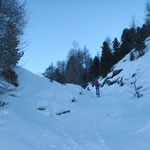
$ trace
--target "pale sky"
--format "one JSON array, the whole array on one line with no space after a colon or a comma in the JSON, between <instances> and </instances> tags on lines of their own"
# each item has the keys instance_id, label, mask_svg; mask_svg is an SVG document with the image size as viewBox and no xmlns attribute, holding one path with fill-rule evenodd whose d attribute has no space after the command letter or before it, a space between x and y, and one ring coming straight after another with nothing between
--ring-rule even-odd
<instances>
[{"instance_id":1,"label":"pale sky","mask_svg":"<svg viewBox=\"0 0 150 150\"><path fill-rule=\"evenodd\" d=\"M136 20L136 24L140 26L144 23L145 9L146 0L26 0L29 17L29 22L25 31L25 41L29 44L25 49L25 55L21 60L19 65L35 73L40 73L44 72L47 67L53 62L54 66L57 61L65 60L74 40L78 42L82 49L85 44L89 50L93 58L97 53L101 51L101 47L104 40L109 37L113 40L116 36L120 41L121 34L124 28L129 28L132 16L135 16Z\"/></svg>"}]
</instances>

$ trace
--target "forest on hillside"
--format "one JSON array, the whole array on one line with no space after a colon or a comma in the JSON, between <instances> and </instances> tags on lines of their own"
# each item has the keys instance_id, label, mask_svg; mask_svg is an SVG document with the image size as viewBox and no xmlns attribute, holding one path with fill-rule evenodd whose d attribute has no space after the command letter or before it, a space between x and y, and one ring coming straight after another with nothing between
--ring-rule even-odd
<instances>
[{"instance_id":1,"label":"forest on hillside","mask_svg":"<svg viewBox=\"0 0 150 150\"><path fill-rule=\"evenodd\" d=\"M150 4L148 1L146 4L146 9L145 22L141 27L137 27L134 18L132 20L132 24L130 28L125 28L122 33L120 41L116 37L112 42L110 38L106 38L102 44L101 49L101 55L96 55L93 59L91 56L89 50L85 45L82 49L75 40L69 52L66 60L62 61L58 61L55 67L52 62L43 74L43 75L52 81L54 80L58 82L63 84L68 83L72 83L80 85L83 87L87 86L88 82L93 82L96 78L100 77L104 77L111 71L112 67L122 59L126 54L130 53L130 60L132 61L144 55L143 49L145 48L145 40L150 34ZM7 1L3 0L0 0L0 74L1 78L14 85L14 86L18 86L17 75L14 70L19 61L23 56L24 53L23 48L23 40L22 38L24 33L24 29L27 23L27 16L26 12L25 3L21 3L17 0L11 0ZM138 52L138 57L134 55ZM3 84L1 88L3 91Z\"/></svg>"},{"instance_id":2,"label":"forest on hillside","mask_svg":"<svg viewBox=\"0 0 150 150\"><path fill-rule=\"evenodd\" d=\"M145 40L149 35L150 37L150 4L148 1L146 4L146 10L145 21L143 25L141 27L137 26L134 17L132 18L132 22L130 28L126 28L122 31L121 38L119 41L116 37L112 42L110 38L106 38L102 44L101 49L102 49L101 56L97 55L93 58L91 58L90 52L86 46L83 47L85 48L80 48L77 42L75 40L73 43L72 47L69 52L66 60L64 61L58 61L56 66L54 66L52 62L48 68L47 67L43 75L48 78L52 81L54 80L58 82L63 84L68 83L72 83L80 85L85 88L87 86L88 82L93 82L96 78L103 77L104 77L110 72L114 65L118 63L123 57L129 53L130 53L130 61L132 61L144 55L144 51L143 50L145 47Z\"/></svg>"}]
</instances>

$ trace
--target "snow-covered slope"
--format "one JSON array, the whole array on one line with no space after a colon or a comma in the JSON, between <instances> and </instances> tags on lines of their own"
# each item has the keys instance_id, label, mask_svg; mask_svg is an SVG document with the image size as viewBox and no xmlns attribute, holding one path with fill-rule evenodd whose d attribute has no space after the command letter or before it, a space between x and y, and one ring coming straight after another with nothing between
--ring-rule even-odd
<instances>
[{"instance_id":1,"label":"snow-covered slope","mask_svg":"<svg viewBox=\"0 0 150 150\"><path fill-rule=\"evenodd\" d=\"M138 87L142 87L140 90L141 94L145 96L149 95L150 79L150 69L149 71L150 65L150 38L148 38L146 44L147 45L144 51L145 51L145 55L134 60L135 61L130 61L130 54L126 55L117 65L115 65L111 73L108 74L107 77L101 80L100 79L101 83L105 83L104 86L105 87L107 88L108 85L112 83L112 86L114 82L115 83L114 86L116 86L117 83L119 87L120 87L119 85L123 84L122 88L117 89L119 93L119 90L122 94L123 90L126 94L128 93L129 95L129 92L131 96L134 96L134 85L130 84L136 80L136 86ZM115 90L116 88L117 87L112 87L108 89L110 89L114 88Z\"/></svg>"},{"instance_id":2,"label":"snow-covered slope","mask_svg":"<svg viewBox=\"0 0 150 150\"><path fill-rule=\"evenodd\" d=\"M95 89L91 87L91 91L85 90L79 86L70 84L65 85L61 85L55 82L51 83L46 79L38 76L24 69L18 68L17 71L19 75L19 82L20 86L10 95L5 95L0 99L10 104L0 108L0 149L3 150L150 150L150 90L149 86L150 80L150 51L148 50L150 46L148 43L147 52L143 57L131 62L129 60L129 55L127 56L115 66L114 70L124 69L119 74L110 79L110 80L114 81L115 79L123 77L123 81L124 83L128 81L134 73L140 73L141 75L137 83L142 85L144 90L142 92L143 96L138 99L132 96L130 87L126 84L122 87L118 84L114 84L110 86L104 85L101 89L101 97L97 98L95 95ZM108 76L109 77L113 76L111 72Z\"/></svg>"}]
</instances>

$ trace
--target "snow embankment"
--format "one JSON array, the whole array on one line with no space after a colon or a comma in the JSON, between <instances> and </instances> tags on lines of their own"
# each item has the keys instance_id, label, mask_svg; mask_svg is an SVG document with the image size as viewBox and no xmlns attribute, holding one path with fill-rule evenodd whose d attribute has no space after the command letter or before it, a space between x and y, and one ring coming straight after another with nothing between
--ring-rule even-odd
<instances>
[{"instance_id":1,"label":"snow embankment","mask_svg":"<svg viewBox=\"0 0 150 150\"><path fill-rule=\"evenodd\" d=\"M124 86L120 87L119 83L111 86L104 85L101 89L101 97L97 98L95 95L95 89L91 87L91 91L85 90L79 86L71 84L62 85L56 82L50 83L49 80L38 76L22 68L18 68L17 72L19 76L19 87L9 95L1 97L5 102L9 102L9 104L4 107L0 107L0 149L5 150L63 150L143 150L150 150L150 133L150 90L149 86L150 80L150 60L149 62L150 55L150 51L147 50L147 53L142 57L130 63L128 55L115 66L115 70L123 69L122 71L111 79L112 80L123 77ZM138 84L142 85L145 90L143 91L143 95L140 99L133 98L129 86L125 83L134 73L138 73L142 76L138 79ZM111 72L108 76L112 76ZM150 48L148 44L147 49Z\"/></svg>"}]
</instances>

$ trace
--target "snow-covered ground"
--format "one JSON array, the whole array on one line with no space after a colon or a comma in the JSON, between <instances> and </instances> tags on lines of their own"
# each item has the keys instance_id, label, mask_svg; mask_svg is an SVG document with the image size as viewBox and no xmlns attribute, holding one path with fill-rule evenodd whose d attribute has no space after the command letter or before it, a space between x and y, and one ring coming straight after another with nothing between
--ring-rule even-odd
<instances>
[{"instance_id":1,"label":"snow-covered ground","mask_svg":"<svg viewBox=\"0 0 150 150\"><path fill-rule=\"evenodd\" d=\"M124 70L110 80L114 80L122 76L125 83L134 73L138 73L141 76L138 80L138 84L143 86L142 97L138 99L133 97L131 90L128 84L125 84L122 88L118 83L111 86L105 85L101 90L101 97L99 98L95 96L95 89L91 87L91 91L83 89L79 86L70 84L64 85L55 82L51 83L45 78L36 75L24 69L20 68L16 69L19 75L19 82L20 86L10 95L5 95L0 99L10 104L0 108L0 150L150 150L150 70L150 48L150 44L147 45L147 53L142 57L137 60L130 62L128 55L114 67L115 70L123 69ZM111 72L108 76L111 76ZM62 113L66 111L68 113Z\"/></svg>"}]
</instances>

